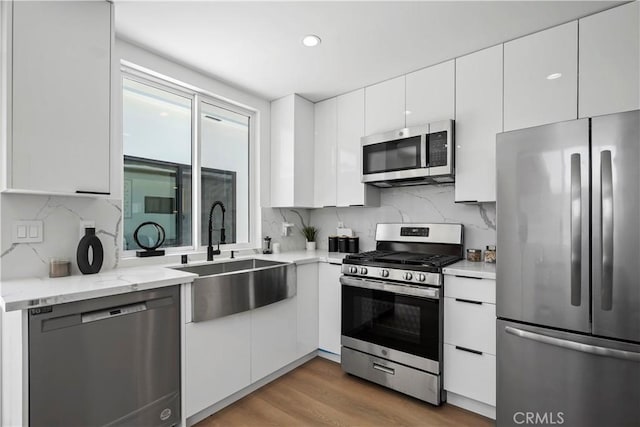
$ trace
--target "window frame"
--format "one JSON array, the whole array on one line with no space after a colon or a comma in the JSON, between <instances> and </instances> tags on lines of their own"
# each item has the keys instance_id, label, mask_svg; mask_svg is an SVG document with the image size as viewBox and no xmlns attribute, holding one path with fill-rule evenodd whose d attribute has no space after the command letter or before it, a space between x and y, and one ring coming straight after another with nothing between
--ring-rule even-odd
<instances>
[{"instance_id":1,"label":"window frame","mask_svg":"<svg viewBox=\"0 0 640 427\"><path fill-rule=\"evenodd\" d=\"M203 102L248 117L248 197L248 242L219 245L221 250L233 250L254 249L258 247L260 230L258 210L258 200L259 184L255 179L259 172L257 160L258 156L257 141L256 137L257 111L231 101L190 85L156 73L145 72L136 68L134 64L126 64L122 63L120 69L120 84L126 79L177 95L191 99L191 135L192 201L191 218L192 228L191 232L192 240L191 245L176 247L162 247L167 255L190 253L195 254L206 253L207 242L200 242L201 230L201 210L209 208L201 206L201 159L202 137L200 116ZM120 248L123 258L136 258L136 250L124 250L124 240L121 239ZM121 130L119 134L122 148L120 173L124 176L124 143ZM124 231L124 210L122 214L122 228ZM120 105L124 106L124 101L121 97ZM122 86L120 92L124 92Z\"/></svg>"}]
</instances>

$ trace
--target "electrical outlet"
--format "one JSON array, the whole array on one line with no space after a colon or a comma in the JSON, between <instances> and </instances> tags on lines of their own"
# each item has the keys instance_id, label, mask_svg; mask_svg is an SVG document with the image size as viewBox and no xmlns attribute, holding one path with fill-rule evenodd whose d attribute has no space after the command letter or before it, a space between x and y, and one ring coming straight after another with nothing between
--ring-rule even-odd
<instances>
[{"instance_id":1,"label":"electrical outlet","mask_svg":"<svg viewBox=\"0 0 640 427\"><path fill-rule=\"evenodd\" d=\"M282 228L281 235L286 237L287 236L289 235L289 229L293 227L295 225L292 223L283 222L282 224Z\"/></svg>"},{"instance_id":2,"label":"electrical outlet","mask_svg":"<svg viewBox=\"0 0 640 427\"><path fill-rule=\"evenodd\" d=\"M344 228L344 222L340 221L338 223L338 228Z\"/></svg>"},{"instance_id":3,"label":"electrical outlet","mask_svg":"<svg viewBox=\"0 0 640 427\"><path fill-rule=\"evenodd\" d=\"M80 240L85 234L85 228L95 228L95 221L93 220L82 220L83 221L80 221L79 236Z\"/></svg>"}]
</instances>

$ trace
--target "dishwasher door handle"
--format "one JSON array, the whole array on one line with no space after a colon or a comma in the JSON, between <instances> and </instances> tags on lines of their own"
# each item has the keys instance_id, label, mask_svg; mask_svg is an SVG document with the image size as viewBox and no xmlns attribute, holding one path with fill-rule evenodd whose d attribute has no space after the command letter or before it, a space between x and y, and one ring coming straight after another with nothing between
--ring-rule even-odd
<instances>
[{"instance_id":1,"label":"dishwasher door handle","mask_svg":"<svg viewBox=\"0 0 640 427\"><path fill-rule=\"evenodd\" d=\"M82 324L88 323L135 313L145 311L147 310L147 304L144 302L114 307L106 309L92 312L82 313L81 318Z\"/></svg>"}]
</instances>

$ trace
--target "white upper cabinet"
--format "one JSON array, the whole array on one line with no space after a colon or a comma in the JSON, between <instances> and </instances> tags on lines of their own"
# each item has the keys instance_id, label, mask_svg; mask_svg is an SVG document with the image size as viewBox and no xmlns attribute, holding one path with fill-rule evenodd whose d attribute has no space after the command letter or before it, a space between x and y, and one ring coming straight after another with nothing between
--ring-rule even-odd
<instances>
[{"instance_id":1,"label":"white upper cabinet","mask_svg":"<svg viewBox=\"0 0 640 427\"><path fill-rule=\"evenodd\" d=\"M496 134L502 132L503 92L503 45L499 45L456 59L456 168L455 201L460 202L476 201L481 202L491 202L496 200L495 167L495 148Z\"/></svg>"},{"instance_id":2,"label":"white upper cabinet","mask_svg":"<svg viewBox=\"0 0 640 427\"><path fill-rule=\"evenodd\" d=\"M293 94L271 102L271 207L314 207L314 104L297 95Z\"/></svg>"},{"instance_id":3,"label":"white upper cabinet","mask_svg":"<svg viewBox=\"0 0 640 427\"><path fill-rule=\"evenodd\" d=\"M6 151L7 175L5 179L5 190L40 193L110 193L110 125L112 18L111 3L104 1L81 2L13 2L12 29L5 28L8 47L11 51L7 58L9 85L11 89L11 110Z\"/></svg>"},{"instance_id":4,"label":"white upper cabinet","mask_svg":"<svg viewBox=\"0 0 640 427\"><path fill-rule=\"evenodd\" d=\"M577 119L577 61L578 51L577 40L578 34L577 21L569 23L524 37L504 44L504 130L506 131L573 119Z\"/></svg>"},{"instance_id":5,"label":"white upper cabinet","mask_svg":"<svg viewBox=\"0 0 640 427\"><path fill-rule=\"evenodd\" d=\"M315 116L314 167L315 171L314 176L314 194L316 207L332 206L336 206L336 149L337 127L337 101L335 97L315 104L314 109Z\"/></svg>"},{"instance_id":6,"label":"white upper cabinet","mask_svg":"<svg viewBox=\"0 0 640 427\"><path fill-rule=\"evenodd\" d=\"M379 188L361 183L361 147L360 138L364 136L365 110L365 90L361 89L337 97L337 206L343 207L356 205L369 206L380 206Z\"/></svg>"},{"instance_id":7,"label":"white upper cabinet","mask_svg":"<svg viewBox=\"0 0 640 427\"><path fill-rule=\"evenodd\" d=\"M406 75L406 127L425 125L429 122L454 119L454 107L455 89L454 85L455 75L455 61L451 60L446 62L417 71Z\"/></svg>"},{"instance_id":8,"label":"white upper cabinet","mask_svg":"<svg viewBox=\"0 0 640 427\"><path fill-rule=\"evenodd\" d=\"M405 76L395 78L365 88L365 135L375 134L402 128L405 127Z\"/></svg>"},{"instance_id":9,"label":"white upper cabinet","mask_svg":"<svg viewBox=\"0 0 640 427\"><path fill-rule=\"evenodd\" d=\"M579 117L587 117L640 109L640 29L640 3L636 1L579 20Z\"/></svg>"}]
</instances>

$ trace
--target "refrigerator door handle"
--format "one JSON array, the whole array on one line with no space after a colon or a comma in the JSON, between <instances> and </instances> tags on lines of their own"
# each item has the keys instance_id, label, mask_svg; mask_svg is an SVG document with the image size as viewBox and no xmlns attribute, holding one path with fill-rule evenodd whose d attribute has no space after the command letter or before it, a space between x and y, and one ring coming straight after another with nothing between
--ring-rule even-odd
<instances>
[{"instance_id":1,"label":"refrigerator door handle","mask_svg":"<svg viewBox=\"0 0 640 427\"><path fill-rule=\"evenodd\" d=\"M571 157L571 204L570 209L571 215L570 219L571 229L571 281L571 305L576 306L581 306L581 291L582 279L581 275L582 267L582 202L581 191L582 193L580 154L575 152Z\"/></svg>"},{"instance_id":2,"label":"refrigerator door handle","mask_svg":"<svg viewBox=\"0 0 640 427\"><path fill-rule=\"evenodd\" d=\"M595 346L549 336L536 333L515 328L510 326L505 326L506 333L523 338L563 348L590 354L598 356L615 358L628 361L636 362L640 363L640 353L607 348L608 347Z\"/></svg>"},{"instance_id":3,"label":"refrigerator door handle","mask_svg":"<svg viewBox=\"0 0 640 427\"><path fill-rule=\"evenodd\" d=\"M613 207L612 157L610 150L605 150L601 152L601 169L600 173L601 181L601 239L602 250L601 269L601 309L605 311L610 311L612 307L613 277L613 234L614 230Z\"/></svg>"}]
</instances>

